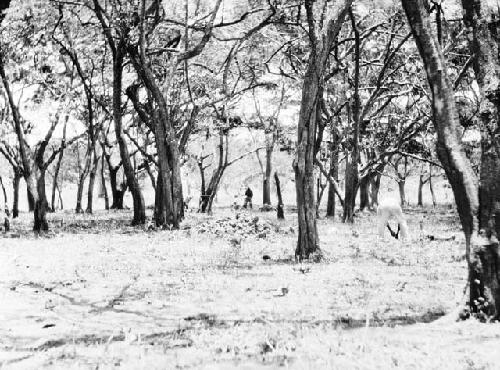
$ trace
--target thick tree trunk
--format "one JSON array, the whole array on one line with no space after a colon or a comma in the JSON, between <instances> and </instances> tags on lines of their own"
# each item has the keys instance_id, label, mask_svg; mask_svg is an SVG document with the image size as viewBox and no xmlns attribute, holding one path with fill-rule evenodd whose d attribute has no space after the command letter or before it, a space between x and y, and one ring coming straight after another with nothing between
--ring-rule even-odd
<instances>
[{"instance_id":1,"label":"thick tree trunk","mask_svg":"<svg viewBox=\"0 0 500 370\"><path fill-rule=\"evenodd\" d=\"M370 186L370 196L371 200L370 207L373 209L375 209L379 202L378 203L378 198L381 180L382 174L378 173L371 179Z\"/></svg>"},{"instance_id":2,"label":"thick tree trunk","mask_svg":"<svg viewBox=\"0 0 500 370\"><path fill-rule=\"evenodd\" d=\"M298 136L296 154L293 165L295 173L295 178L297 201L299 233L295 255L300 259L306 259L319 251L319 238L317 228L315 189L314 162L315 134L317 123L317 114L320 86L321 81L318 76L324 67L318 70L316 58L311 50L307 72L304 78L301 104L298 127Z\"/></svg>"},{"instance_id":3,"label":"thick tree trunk","mask_svg":"<svg viewBox=\"0 0 500 370\"><path fill-rule=\"evenodd\" d=\"M78 213L83 213L82 201L83 197L84 187L86 176L87 178L88 170L87 164L86 162L86 166L81 174L80 173L77 189L76 203L75 212Z\"/></svg>"},{"instance_id":4,"label":"thick tree trunk","mask_svg":"<svg viewBox=\"0 0 500 370\"><path fill-rule=\"evenodd\" d=\"M327 19L327 23L323 28L323 32L319 37L316 33L313 1L308 0L305 2L306 14L309 22L310 44L311 48L302 87L302 93L297 132L297 147L293 165L295 174L298 216L298 240L295 254L298 259L306 259L313 255L320 256L319 239L317 228L314 172L314 161L317 148L316 141L316 133L318 126L318 121L321 117L319 104L322 98L325 70L327 66L331 49L335 42L348 10L352 4L352 0L347 0L337 8L336 18Z\"/></svg>"},{"instance_id":5,"label":"thick tree trunk","mask_svg":"<svg viewBox=\"0 0 500 370\"><path fill-rule=\"evenodd\" d=\"M33 212L35 208L35 199L34 195L32 191L30 191L28 184L27 187L27 196L28 208L29 212Z\"/></svg>"},{"instance_id":6,"label":"thick tree trunk","mask_svg":"<svg viewBox=\"0 0 500 370\"><path fill-rule=\"evenodd\" d=\"M14 172L13 185L13 201L12 216L13 218L17 218L19 214L19 197L20 181L22 177L22 175L20 171L16 171Z\"/></svg>"},{"instance_id":7,"label":"thick tree trunk","mask_svg":"<svg viewBox=\"0 0 500 370\"><path fill-rule=\"evenodd\" d=\"M400 202L402 206L405 206L407 203L405 191L405 185L406 181L403 179L399 179L397 182L398 188L399 190Z\"/></svg>"},{"instance_id":8,"label":"thick tree trunk","mask_svg":"<svg viewBox=\"0 0 500 370\"><path fill-rule=\"evenodd\" d=\"M433 120L437 135L437 153L445 171L452 188L466 240L466 255L469 268L470 302L472 306L477 292L485 281L476 274L476 269L471 263L470 249L472 236L477 230L477 213L479 204L477 180L471 165L461 145L461 134L457 116L452 86L446 73L447 68L441 47L435 34L433 25L430 19L427 1L423 0L401 0L421 56L423 60L432 97Z\"/></svg>"},{"instance_id":9,"label":"thick tree trunk","mask_svg":"<svg viewBox=\"0 0 500 370\"><path fill-rule=\"evenodd\" d=\"M37 180L36 178L37 196L35 197L34 218L34 226L33 228L35 232L46 231L48 230L48 223L46 215L47 214L48 204L46 196L45 185L45 170L41 169L36 169Z\"/></svg>"},{"instance_id":10,"label":"thick tree trunk","mask_svg":"<svg viewBox=\"0 0 500 370\"><path fill-rule=\"evenodd\" d=\"M125 174L127 181L127 185L131 193L133 201L133 211L134 213L132 223L134 225L144 224L146 220L144 199L131 162L125 135L123 131L122 122L122 83L123 65L125 50L125 41L121 38L117 44L113 64L113 118L116 138L119 146L120 155Z\"/></svg>"},{"instance_id":11,"label":"thick tree trunk","mask_svg":"<svg viewBox=\"0 0 500 370\"><path fill-rule=\"evenodd\" d=\"M354 34L355 44L354 60L355 64L354 77L354 91L352 101L348 107L352 114L352 137L348 138L353 141L351 151L346 157L345 195L343 218L343 222L354 223L354 211L357 191L359 186L359 174L358 165L360 153L359 152L359 143L361 111L361 100L359 92L360 82L360 63L361 53L360 48L361 44L360 35L352 8L350 8L349 13Z\"/></svg>"},{"instance_id":12,"label":"thick tree trunk","mask_svg":"<svg viewBox=\"0 0 500 370\"><path fill-rule=\"evenodd\" d=\"M157 223L160 219L164 226L170 225L174 228L179 228L180 223L184 215L184 206L180 168L179 150L177 141L164 96L156 82L155 78L147 63L145 53L145 41L141 37L140 50L132 47L128 49L135 69L156 103L157 110L151 114L158 159L158 173L161 178L161 187L156 189L156 193L161 190L162 194L157 196L155 200L163 202L162 206L157 208L164 214L158 216ZM137 110L141 110L137 100L134 103Z\"/></svg>"},{"instance_id":13,"label":"thick tree trunk","mask_svg":"<svg viewBox=\"0 0 500 370\"><path fill-rule=\"evenodd\" d=\"M473 56L473 67L480 90L481 96L479 111L481 134L481 160L479 190L479 234L483 236L483 243L473 247L471 259L472 267L470 279L471 286L470 302L472 309L477 312L482 312L490 317L500 319L500 256L498 239L500 238L500 112L499 108L500 100L500 59L499 55L500 31L498 20L500 16L497 3L483 0L462 0L464 11L464 20L468 31L470 49Z\"/></svg>"},{"instance_id":14,"label":"thick tree trunk","mask_svg":"<svg viewBox=\"0 0 500 370\"><path fill-rule=\"evenodd\" d=\"M369 189L369 185L371 180L371 174L368 174L360 179L359 185L360 203L359 210L361 211L365 209L370 207Z\"/></svg>"},{"instance_id":15,"label":"thick tree trunk","mask_svg":"<svg viewBox=\"0 0 500 370\"><path fill-rule=\"evenodd\" d=\"M349 160L346 159L345 180L345 194L344 201L343 218L343 222L354 223L354 213L356 201L356 196L359 185L358 182L358 177L357 164L352 163L353 157Z\"/></svg>"},{"instance_id":16,"label":"thick tree trunk","mask_svg":"<svg viewBox=\"0 0 500 370\"><path fill-rule=\"evenodd\" d=\"M124 209L123 203L123 199L127 188L126 184L120 183L119 185L117 179L119 167L113 167L109 164L109 171L110 181L112 196L112 202L111 209Z\"/></svg>"},{"instance_id":17,"label":"thick tree trunk","mask_svg":"<svg viewBox=\"0 0 500 370\"><path fill-rule=\"evenodd\" d=\"M274 176L276 187L276 191L278 199L277 210L277 218L280 219L284 219L284 208L281 191L280 182L277 172L276 173L275 171Z\"/></svg>"},{"instance_id":18,"label":"thick tree trunk","mask_svg":"<svg viewBox=\"0 0 500 370\"><path fill-rule=\"evenodd\" d=\"M417 206L423 207L423 187L425 183L423 174L419 176L418 195Z\"/></svg>"}]
</instances>

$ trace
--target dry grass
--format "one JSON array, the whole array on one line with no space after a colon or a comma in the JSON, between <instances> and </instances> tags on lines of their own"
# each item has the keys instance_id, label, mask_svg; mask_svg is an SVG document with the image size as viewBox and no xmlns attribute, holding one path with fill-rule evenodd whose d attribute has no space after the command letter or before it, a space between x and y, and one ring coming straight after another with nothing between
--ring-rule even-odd
<instances>
[{"instance_id":1,"label":"dry grass","mask_svg":"<svg viewBox=\"0 0 500 370\"><path fill-rule=\"evenodd\" d=\"M199 234L198 227L224 216L234 217L227 209L212 217L190 214L182 231L148 231L127 227L127 213L87 215L56 214L51 216L55 231L47 237L37 238L29 232L27 216L14 224L13 238L0 238L0 368L145 368L168 368L245 369L285 367L297 369L329 368L366 369L414 368L431 369L482 369L498 367L500 328L496 325L481 324L473 320L456 323L447 318L434 320L453 310L462 301L466 274L463 243L456 215L446 207L424 213L416 209L409 211L409 225L414 232L410 241L403 243L394 240L380 241L375 235L374 217L370 214L359 215L354 227L323 219L319 226L325 261L317 264L297 264L292 260L295 241L293 214L283 224L274 220L274 214L255 214L272 226L269 233L235 241L233 236L217 237L209 230ZM430 241L426 235L455 236L455 241Z\"/></svg>"}]
</instances>

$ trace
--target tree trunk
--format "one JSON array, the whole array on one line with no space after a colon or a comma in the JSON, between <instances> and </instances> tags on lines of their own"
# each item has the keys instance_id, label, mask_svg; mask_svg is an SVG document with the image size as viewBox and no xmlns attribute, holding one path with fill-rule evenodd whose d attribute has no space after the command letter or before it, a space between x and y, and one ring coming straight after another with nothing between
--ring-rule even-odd
<instances>
[{"instance_id":1,"label":"tree trunk","mask_svg":"<svg viewBox=\"0 0 500 370\"><path fill-rule=\"evenodd\" d=\"M109 197L106 184L105 171L104 162L105 164L105 154L103 150L101 158L101 169L100 173L101 177L101 183L105 204L105 210L109 210L110 208L109 201Z\"/></svg>"},{"instance_id":2,"label":"tree trunk","mask_svg":"<svg viewBox=\"0 0 500 370\"><path fill-rule=\"evenodd\" d=\"M81 174L80 173L77 190L76 203L75 212L78 213L83 213L82 203L84 187L86 176L87 178L88 170L87 164L86 162L86 166Z\"/></svg>"},{"instance_id":3,"label":"tree trunk","mask_svg":"<svg viewBox=\"0 0 500 370\"><path fill-rule=\"evenodd\" d=\"M371 179L370 186L370 196L371 200L370 207L373 209L375 209L379 202L378 203L378 198L380 186L382 176L379 172Z\"/></svg>"},{"instance_id":4,"label":"tree trunk","mask_svg":"<svg viewBox=\"0 0 500 370\"><path fill-rule=\"evenodd\" d=\"M339 151L338 144L335 140L331 145L330 152L330 165L329 174L334 180L338 182L338 175L339 171L338 160ZM326 213L327 217L335 217L336 195L333 185L329 183L328 191L327 208Z\"/></svg>"},{"instance_id":5,"label":"tree trunk","mask_svg":"<svg viewBox=\"0 0 500 370\"><path fill-rule=\"evenodd\" d=\"M271 183L272 161L272 156L273 148L268 146L267 148L266 146L266 162L265 173L263 183L263 205L271 205Z\"/></svg>"},{"instance_id":6,"label":"tree trunk","mask_svg":"<svg viewBox=\"0 0 500 370\"><path fill-rule=\"evenodd\" d=\"M62 149L58 157L58 158L54 172L51 194L51 211L54 212L56 211L55 199L56 197L56 191L59 185L58 183L59 175L60 170L64 151Z\"/></svg>"},{"instance_id":7,"label":"tree trunk","mask_svg":"<svg viewBox=\"0 0 500 370\"><path fill-rule=\"evenodd\" d=\"M417 206L423 207L423 187L425 183L424 180L424 176L422 175L419 176L418 196Z\"/></svg>"},{"instance_id":8,"label":"tree trunk","mask_svg":"<svg viewBox=\"0 0 500 370\"><path fill-rule=\"evenodd\" d=\"M119 146L120 155L125 174L127 181L127 185L131 192L133 200L133 216L132 225L137 225L144 224L146 220L144 199L131 162L125 135L123 131L122 122L122 86L123 64L125 53L125 40L120 39L117 45L113 61L113 118L116 138ZM123 202L123 193L121 202Z\"/></svg>"},{"instance_id":9,"label":"tree trunk","mask_svg":"<svg viewBox=\"0 0 500 370\"><path fill-rule=\"evenodd\" d=\"M320 85L321 81L317 76L323 68L318 71L317 62L312 50L308 64L308 68L305 75L303 85L301 106L299 115L297 149L293 165L295 173L295 178L297 201L299 233L295 255L300 259L307 259L312 255L320 251L319 246L319 238L317 230L317 226L314 172L314 157L315 137L318 102L319 98L318 94L321 89Z\"/></svg>"},{"instance_id":10,"label":"tree trunk","mask_svg":"<svg viewBox=\"0 0 500 370\"><path fill-rule=\"evenodd\" d=\"M361 211L365 209L370 207L369 189L369 185L371 180L372 175L368 174L360 179L359 186L360 201L360 205L359 210Z\"/></svg>"},{"instance_id":11,"label":"tree trunk","mask_svg":"<svg viewBox=\"0 0 500 370\"><path fill-rule=\"evenodd\" d=\"M45 189L45 169L37 169L35 172L37 177L36 182L37 192L37 196L35 197L34 218L34 226L33 228L35 232L46 231L48 230L48 222L46 217L48 206Z\"/></svg>"},{"instance_id":12,"label":"tree trunk","mask_svg":"<svg viewBox=\"0 0 500 370\"><path fill-rule=\"evenodd\" d=\"M123 199L127 188L126 184L121 183L118 185L117 177L119 168L119 166L114 167L109 164L109 170L110 182L112 194L112 202L111 209L123 209Z\"/></svg>"},{"instance_id":13,"label":"tree trunk","mask_svg":"<svg viewBox=\"0 0 500 370\"><path fill-rule=\"evenodd\" d=\"M468 31L470 51L473 56L473 67L480 90L481 100L478 114L481 131L481 160L479 190L479 234L484 237L482 244L474 246L471 259L472 267L470 279L471 289L470 300L471 308L476 312L482 312L492 318L500 318L500 257L498 240L500 236L500 114L499 106L500 100L500 88L499 25L498 20L500 15L497 3L483 0L462 0L464 11L464 21Z\"/></svg>"},{"instance_id":14,"label":"tree trunk","mask_svg":"<svg viewBox=\"0 0 500 370\"><path fill-rule=\"evenodd\" d=\"M184 206L180 168L179 150L177 141L164 96L156 82L154 75L150 68L146 60L145 49L145 41L141 31L140 47L140 51L133 47L128 49L135 69L138 74L156 103L157 110L151 115L153 123L153 129L157 151L158 161L158 173L161 178L161 186L155 190L160 191L163 193L155 198L165 204L158 208L163 214L157 218L157 223L161 219L165 226L170 225L177 230L184 215ZM144 19L140 26L144 27ZM135 107L140 108L135 101Z\"/></svg>"},{"instance_id":15,"label":"tree trunk","mask_svg":"<svg viewBox=\"0 0 500 370\"><path fill-rule=\"evenodd\" d=\"M317 147L316 142L316 133L318 126L318 119L321 119L320 108L320 103L322 96L325 72L330 54L348 10L352 4L352 0L346 0L342 5L338 7L336 17L328 19L321 35L318 36L314 25L315 23L313 1L307 0L305 5L309 26L310 51L306 71L303 79L301 105L299 115L297 134L297 146L293 165L295 176L298 216L298 240L295 254L298 259L307 259L312 255L320 256L319 239L317 228L315 191L314 180L314 158Z\"/></svg>"},{"instance_id":16,"label":"tree trunk","mask_svg":"<svg viewBox=\"0 0 500 370\"><path fill-rule=\"evenodd\" d=\"M22 177L22 175L21 171L16 171L14 172L13 185L13 201L12 216L13 218L17 218L19 214L19 195L20 181Z\"/></svg>"},{"instance_id":17,"label":"tree trunk","mask_svg":"<svg viewBox=\"0 0 500 370\"><path fill-rule=\"evenodd\" d=\"M477 179L470 163L461 145L461 134L455 105L453 89L446 73L447 68L441 47L435 34L434 28L430 19L427 1L423 0L401 0L414 36L418 49L423 60L432 97L433 120L437 136L437 153L445 171L452 188L466 240L466 256L469 268L470 303L473 303L478 290L485 281L476 274L476 269L472 266L470 251L472 234L477 230L477 213L479 204Z\"/></svg>"},{"instance_id":18,"label":"tree trunk","mask_svg":"<svg viewBox=\"0 0 500 370\"><path fill-rule=\"evenodd\" d=\"M27 196L28 208L29 212L30 212L34 211L35 207L35 200L34 195L32 191L31 192L27 183Z\"/></svg>"},{"instance_id":19,"label":"tree trunk","mask_svg":"<svg viewBox=\"0 0 500 370\"><path fill-rule=\"evenodd\" d=\"M343 218L343 222L354 223L354 211L357 191L359 184L359 174L358 165L360 153L359 152L359 143L361 111L361 100L359 92L360 82L360 60L361 56L360 45L361 44L360 35L352 8L349 8L349 13L354 34L355 45L354 46L354 59L355 64L354 77L354 91L352 101L347 107L352 114L353 131L352 136L348 139L352 140L351 151L346 157L345 196Z\"/></svg>"},{"instance_id":20,"label":"tree trunk","mask_svg":"<svg viewBox=\"0 0 500 370\"><path fill-rule=\"evenodd\" d=\"M398 187L399 191L400 199L401 206L405 206L407 204L405 190L405 183L406 181L402 179L399 179L397 182Z\"/></svg>"},{"instance_id":21,"label":"tree trunk","mask_svg":"<svg viewBox=\"0 0 500 370\"><path fill-rule=\"evenodd\" d=\"M95 151L95 149L93 154L94 158L92 166L90 171L88 187L87 200L87 204L86 213L90 213L89 214L93 213L93 197L95 181L98 167L99 163L99 157Z\"/></svg>"},{"instance_id":22,"label":"tree trunk","mask_svg":"<svg viewBox=\"0 0 500 370\"><path fill-rule=\"evenodd\" d=\"M8 199L7 194L3 181L2 177L0 175L0 186L2 191L4 202L4 212L6 216L9 216L10 214L10 210L8 204Z\"/></svg>"},{"instance_id":23,"label":"tree trunk","mask_svg":"<svg viewBox=\"0 0 500 370\"><path fill-rule=\"evenodd\" d=\"M274 175L275 182L276 186L276 190L278 199L277 212L277 218L280 219L284 219L284 208L281 191L280 182L277 172L275 172Z\"/></svg>"},{"instance_id":24,"label":"tree trunk","mask_svg":"<svg viewBox=\"0 0 500 370\"><path fill-rule=\"evenodd\" d=\"M351 162L353 158L349 161L346 157L345 182L345 194L344 201L343 218L343 222L354 223L354 213L356 200L356 196L358 188L358 176L357 165Z\"/></svg>"}]
</instances>

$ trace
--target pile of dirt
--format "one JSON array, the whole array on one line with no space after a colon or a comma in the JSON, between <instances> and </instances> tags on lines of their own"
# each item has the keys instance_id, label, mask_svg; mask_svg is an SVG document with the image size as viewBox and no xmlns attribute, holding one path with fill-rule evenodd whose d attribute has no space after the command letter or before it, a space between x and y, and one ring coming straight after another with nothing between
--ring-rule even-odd
<instances>
[{"instance_id":1,"label":"pile of dirt","mask_svg":"<svg viewBox=\"0 0 500 370\"><path fill-rule=\"evenodd\" d=\"M237 237L246 238L252 236L259 238L267 238L271 232L275 231L276 227L268 221L252 215L246 214L237 214L232 217L225 217L206 221L194 227L194 230L200 233L208 233L225 238L233 238Z\"/></svg>"}]
</instances>

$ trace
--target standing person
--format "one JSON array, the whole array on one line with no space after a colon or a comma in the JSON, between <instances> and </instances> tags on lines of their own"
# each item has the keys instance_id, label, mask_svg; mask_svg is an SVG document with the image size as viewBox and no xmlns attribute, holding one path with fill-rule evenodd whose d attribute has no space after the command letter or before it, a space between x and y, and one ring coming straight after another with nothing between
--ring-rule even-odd
<instances>
[{"instance_id":1,"label":"standing person","mask_svg":"<svg viewBox=\"0 0 500 370\"><path fill-rule=\"evenodd\" d=\"M249 208L252 209L252 201L253 193L249 186L245 193L245 201L243 207L246 208L247 208L247 205L249 205Z\"/></svg>"}]
</instances>

